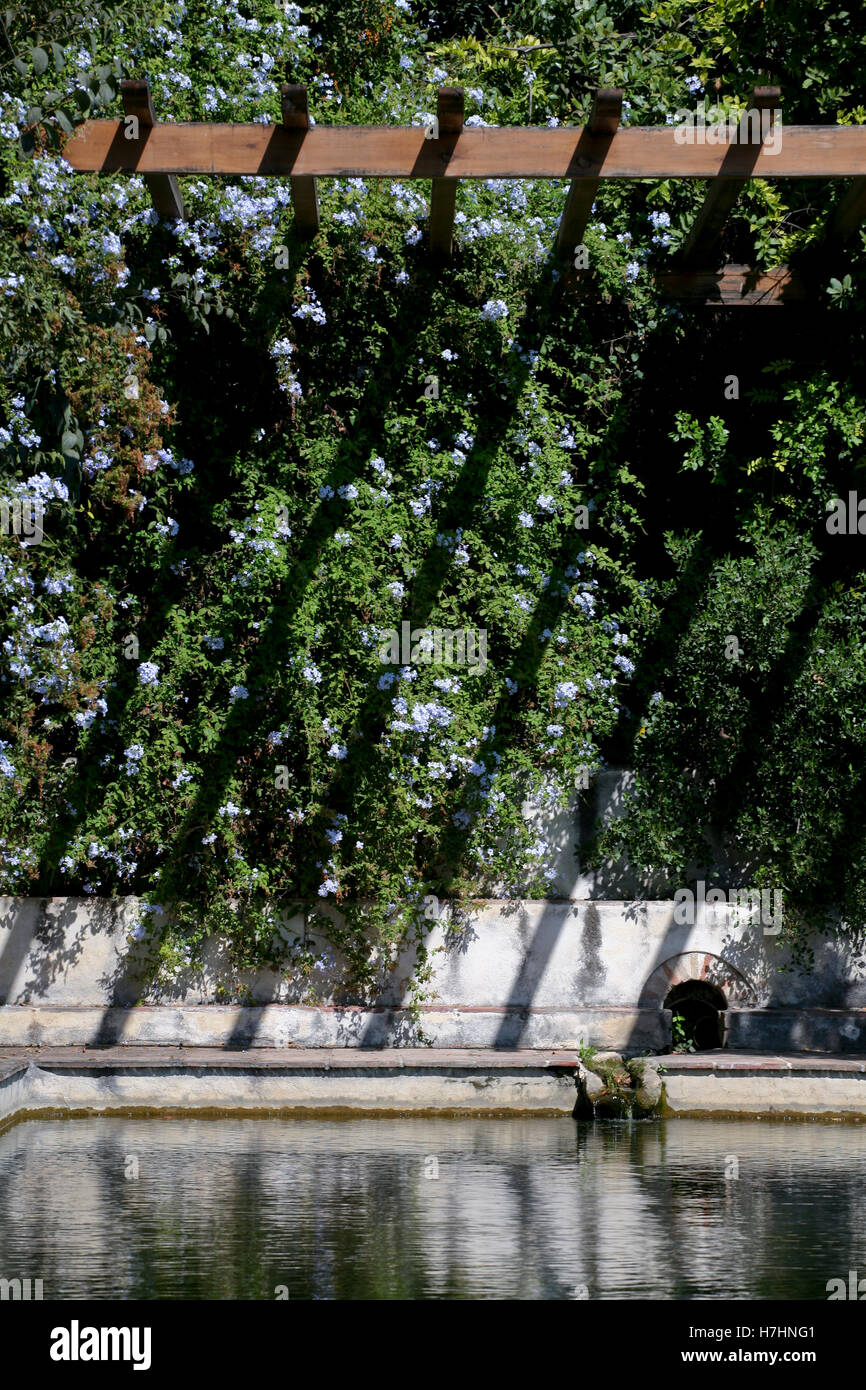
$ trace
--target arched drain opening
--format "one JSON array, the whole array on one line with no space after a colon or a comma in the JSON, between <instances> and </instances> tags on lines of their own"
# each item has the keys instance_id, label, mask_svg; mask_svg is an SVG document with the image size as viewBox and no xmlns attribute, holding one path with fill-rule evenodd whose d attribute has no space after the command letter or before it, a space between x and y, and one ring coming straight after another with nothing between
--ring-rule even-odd
<instances>
[{"instance_id":1,"label":"arched drain opening","mask_svg":"<svg viewBox=\"0 0 866 1390\"><path fill-rule=\"evenodd\" d=\"M672 1011L673 1046L683 1048L691 1044L691 1049L697 1051L717 1049L724 1046L724 1021L723 1014L727 1007L725 996L718 987L701 980L687 980L673 987L665 998L663 1007Z\"/></svg>"}]
</instances>

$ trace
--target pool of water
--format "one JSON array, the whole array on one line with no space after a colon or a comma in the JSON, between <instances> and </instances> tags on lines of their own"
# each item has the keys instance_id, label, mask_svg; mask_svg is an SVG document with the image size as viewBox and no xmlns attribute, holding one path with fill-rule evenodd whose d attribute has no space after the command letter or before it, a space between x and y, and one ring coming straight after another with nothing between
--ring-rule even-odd
<instances>
[{"instance_id":1,"label":"pool of water","mask_svg":"<svg viewBox=\"0 0 866 1390\"><path fill-rule=\"evenodd\" d=\"M23 1122L0 1136L0 1278L42 1279L44 1299L634 1299L827 1299L826 1282L866 1268L866 1131L854 1125L686 1120L649 1123L576 1123L570 1119L447 1119L101 1118Z\"/></svg>"}]
</instances>

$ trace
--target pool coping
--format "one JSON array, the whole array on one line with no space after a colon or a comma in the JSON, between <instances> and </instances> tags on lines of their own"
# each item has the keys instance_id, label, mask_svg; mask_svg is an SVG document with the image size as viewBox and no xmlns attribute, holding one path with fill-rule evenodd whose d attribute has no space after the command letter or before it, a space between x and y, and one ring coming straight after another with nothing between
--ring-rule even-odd
<instances>
[{"instance_id":1,"label":"pool coping","mask_svg":"<svg viewBox=\"0 0 866 1390\"><path fill-rule=\"evenodd\" d=\"M537 1068L555 1067L575 1070L581 1061L578 1052L566 1050L410 1047L239 1047L230 1048L157 1044L119 1045L0 1046L0 1076L7 1065L42 1063L65 1069L89 1066L98 1058L100 1065L122 1068L180 1066L267 1068L309 1068L356 1070L455 1067L470 1069ZM731 1052L720 1049L697 1053L652 1054L652 1060L669 1072L752 1071L757 1070L782 1072L827 1070L866 1073L866 1054Z\"/></svg>"},{"instance_id":2,"label":"pool coping","mask_svg":"<svg viewBox=\"0 0 866 1390\"><path fill-rule=\"evenodd\" d=\"M235 1048L124 1045L0 1047L0 1133L25 1118L116 1113L206 1113L376 1115L571 1115L577 1097L576 1082L580 1059L576 1052L523 1049L365 1048ZM866 1055L733 1053L718 1052L656 1055L665 1089L663 1114L668 1117L775 1118L866 1121Z\"/></svg>"}]
</instances>

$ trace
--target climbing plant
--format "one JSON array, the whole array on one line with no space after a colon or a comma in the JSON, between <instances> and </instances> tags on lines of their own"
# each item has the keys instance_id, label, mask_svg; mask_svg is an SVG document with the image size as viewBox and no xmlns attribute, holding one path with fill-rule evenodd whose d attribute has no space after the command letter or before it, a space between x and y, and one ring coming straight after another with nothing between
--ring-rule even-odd
<instances>
[{"instance_id":1,"label":"climbing plant","mask_svg":"<svg viewBox=\"0 0 866 1390\"><path fill-rule=\"evenodd\" d=\"M43 536L0 535L3 594L0 786L3 892L140 896L160 926L155 964L165 977L196 962L209 932L226 934L237 970L287 955L314 989L329 949L275 937L276 916L301 904L320 936L350 960L356 991L376 988L410 938L423 942L437 900L548 893L556 869L544 825L606 761L628 761L638 776L627 814L598 845L679 881L695 858L721 851L731 878L782 886L798 920L864 922L862 567L857 539L826 531L826 502L863 482L862 249L856 246L817 321L826 338L816 362L814 326L766 353L746 328L662 302L650 273L684 238L702 190L668 183L603 187L586 239L591 271L581 295L566 287L551 251L566 192L562 183L488 180L459 187L454 266L434 265L427 251L427 188L415 183L320 179L321 232L309 243L295 237L288 185L275 180L182 179L188 221L159 224L141 178L72 176L60 153L68 128L87 115L120 115L119 77L147 76L161 120L278 120L280 82L305 81L316 121L426 124L443 81L465 86L469 125L579 122L599 82L625 86L627 122L660 124L697 100L738 111L758 76L790 78L785 119L863 120L856 83L863 42L856 24L830 3L822 30L771 4L773 27L736 3L583 6L560 3L424 10L403 0L361 0L316 7L225 1L216 26L209 5L150 1L148 5L6 11L2 102L0 479L8 507L37 499ZM833 191L757 185L744 194L732 232L766 265L802 246ZM433 660L445 641L462 661Z\"/></svg>"}]
</instances>

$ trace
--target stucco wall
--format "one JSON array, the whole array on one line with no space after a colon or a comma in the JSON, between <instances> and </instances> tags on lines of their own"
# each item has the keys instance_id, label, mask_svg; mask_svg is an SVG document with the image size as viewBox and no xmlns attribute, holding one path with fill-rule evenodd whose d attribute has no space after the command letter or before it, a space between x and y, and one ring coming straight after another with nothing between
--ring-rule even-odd
<instances>
[{"instance_id":1,"label":"stucco wall","mask_svg":"<svg viewBox=\"0 0 866 1390\"><path fill-rule=\"evenodd\" d=\"M574 1047L582 1039L611 1046L660 1047L666 1043L668 1020L661 1012L668 989L680 980L701 978L719 986L731 1006L748 1014L731 1029L732 1045L812 1046L811 1028L795 1027L799 1010L823 1010L820 1045L866 1051L866 985L856 951L843 934L814 940L814 968L807 974L793 968L788 951L758 923L739 920L728 906L702 907L693 926L676 924L672 901L485 902L458 931L446 914L432 925L428 943L432 968L420 1014L426 1036L438 1046ZM0 1043L94 1040L94 1031L106 1041L221 1042L257 1037L259 1043L349 1046L411 1040L413 1033L406 1011L413 958L400 959L376 1000L363 1001L348 994L339 961L319 978L316 997L292 972L240 975L231 968L223 942L211 942L205 970L185 973L158 988L147 984L148 942L129 939L138 916L136 899L5 899L0 903ZM286 924L287 935L305 939L305 921L301 915ZM238 1000L267 1009L227 1007Z\"/></svg>"},{"instance_id":2,"label":"stucco wall","mask_svg":"<svg viewBox=\"0 0 866 1390\"><path fill-rule=\"evenodd\" d=\"M508 1006L549 1008L658 1006L657 994L684 955L692 978L703 970L730 995L726 982L738 985L737 1003L759 1007L814 1006L841 1008L866 1008L866 980L857 953L843 935L814 939L815 965L807 974L793 968L789 952L757 924L739 921L727 906L704 907L693 926L675 924L673 902L549 901L511 902L485 902L461 929L454 929L445 911L426 939L433 965L428 1001L443 1006ZM138 917L136 899L51 898L33 899L0 898L0 1003L11 1005L105 1006L140 1002L202 1004L219 1002L240 981L251 989L250 1002L300 1002L298 980L270 971L240 975L231 968L223 943L212 941L205 970L179 974L174 983L154 988L146 984L147 943L128 939ZM415 962L408 956L399 960L377 1003L392 1005L407 1001L406 981ZM319 980L321 1003L360 1002L342 995L339 964ZM301 915L287 920L287 935L314 942Z\"/></svg>"}]
</instances>

